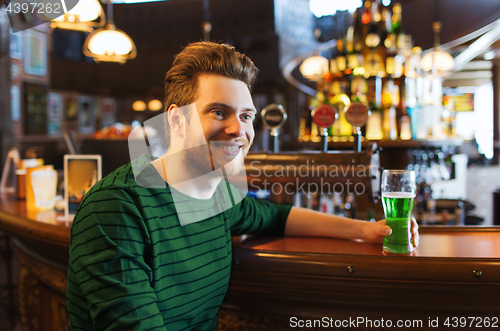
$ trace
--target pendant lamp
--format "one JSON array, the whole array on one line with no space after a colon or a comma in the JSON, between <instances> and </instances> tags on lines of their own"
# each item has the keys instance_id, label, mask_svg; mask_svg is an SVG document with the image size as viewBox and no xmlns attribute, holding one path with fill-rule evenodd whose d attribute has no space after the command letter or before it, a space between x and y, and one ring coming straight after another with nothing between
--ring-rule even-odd
<instances>
[{"instance_id":1,"label":"pendant lamp","mask_svg":"<svg viewBox=\"0 0 500 331\"><path fill-rule=\"evenodd\" d=\"M135 58L137 54L136 46L131 38L124 32L116 28L116 27L113 21L113 12L111 0L108 0L108 20L105 27L93 31L86 39L83 46L83 52L86 56L91 57L97 62L113 62L124 63L128 60Z\"/></svg>"},{"instance_id":2,"label":"pendant lamp","mask_svg":"<svg viewBox=\"0 0 500 331\"><path fill-rule=\"evenodd\" d=\"M304 60L299 69L302 76L309 80L314 81L318 81L322 79L323 75L329 71L329 60L322 56L315 55Z\"/></svg>"},{"instance_id":3,"label":"pendant lamp","mask_svg":"<svg viewBox=\"0 0 500 331\"><path fill-rule=\"evenodd\" d=\"M420 63L421 64L421 68L425 71L437 70L437 72L444 72L453 69L454 65L454 59L450 54L439 49L439 35L441 28L441 22L434 22L433 25L435 44L434 49L423 57Z\"/></svg>"},{"instance_id":4,"label":"pendant lamp","mask_svg":"<svg viewBox=\"0 0 500 331\"><path fill-rule=\"evenodd\" d=\"M66 5L70 6L71 2L62 1L62 3L64 14L60 16L60 11L48 11L43 13L39 12L36 13L37 17L46 21L50 21L50 25L51 29L59 28L61 29L79 31L89 32L93 30L93 28L99 28L104 26L106 21L105 15L101 5L98 0L79 0L75 6L71 10L67 11ZM51 0L42 1L43 4L52 5ZM99 17L100 21L96 21Z\"/></svg>"}]
</instances>

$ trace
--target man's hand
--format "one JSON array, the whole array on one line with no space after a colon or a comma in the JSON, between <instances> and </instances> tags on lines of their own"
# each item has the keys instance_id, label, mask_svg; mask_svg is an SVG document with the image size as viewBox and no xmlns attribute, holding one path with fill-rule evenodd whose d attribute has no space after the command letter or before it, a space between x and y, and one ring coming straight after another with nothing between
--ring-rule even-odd
<instances>
[{"instance_id":1,"label":"man's hand","mask_svg":"<svg viewBox=\"0 0 500 331\"><path fill-rule=\"evenodd\" d=\"M376 222L367 223L364 231L366 237L366 241L379 243L383 241L384 237L391 234L392 232L391 228L386 225L386 220L384 219ZM419 238L418 225L414 217L412 217L411 222L411 233L413 246L417 247L419 243Z\"/></svg>"}]
</instances>

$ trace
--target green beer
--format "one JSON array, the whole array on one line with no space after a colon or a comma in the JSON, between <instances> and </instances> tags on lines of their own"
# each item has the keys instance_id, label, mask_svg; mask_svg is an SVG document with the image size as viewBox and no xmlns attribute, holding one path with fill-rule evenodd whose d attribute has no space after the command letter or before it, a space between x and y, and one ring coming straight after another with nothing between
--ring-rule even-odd
<instances>
[{"instance_id":1,"label":"green beer","mask_svg":"<svg viewBox=\"0 0 500 331\"><path fill-rule=\"evenodd\" d=\"M384 250L392 253L408 253L413 251L413 246L411 240L411 217L415 198L415 194L410 192L386 192L382 194L382 202L387 224L392 229L392 233L384 238L383 247Z\"/></svg>"}]
</instances>

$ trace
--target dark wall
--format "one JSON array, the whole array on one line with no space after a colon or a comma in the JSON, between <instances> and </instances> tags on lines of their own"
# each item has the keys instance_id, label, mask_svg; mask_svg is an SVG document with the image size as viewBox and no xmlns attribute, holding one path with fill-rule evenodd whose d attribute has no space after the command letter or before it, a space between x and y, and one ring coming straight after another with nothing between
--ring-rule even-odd
<instances>
[{"instance_id":1,"label":"dark wall","mask_svg":"<svg viewBox=\"0 0 500 331\"><path fill-rule=\"evenodd\" d=\"M203 40L202 24L204 20L203 0L171 0L167 1L128 5L114 5L114 17L117 28L129 34L136 44L138 56L122 65L111 63L103 63L97 64L81 55L81 46L85 36L72 32L54 32L54 52L51 57L52 73L52 88L86 93L105 94L120 97L150 93L161 93L165 74L170 67L174 57L182 48L191 42ZM247 1L243 0L210 0L210 20L212 24L211 40L227 42L233 45L240 51L248 54L260 69L258 84L262 86L272 85L281 79L278 64L278 39L274 31L274 13L272 0Z\"/></svg>"}]
</instances>

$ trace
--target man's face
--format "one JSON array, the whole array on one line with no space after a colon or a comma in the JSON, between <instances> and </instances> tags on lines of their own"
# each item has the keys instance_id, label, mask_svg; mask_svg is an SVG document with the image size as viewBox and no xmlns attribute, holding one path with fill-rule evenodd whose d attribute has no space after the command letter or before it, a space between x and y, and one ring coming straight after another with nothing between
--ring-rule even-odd
<instances>
[{"instance_id":1,"label":"man's face","mask_svg":"<svg viewBox=\"0 0 500 331\"><path fill-rule=\"evenodd\" d=\"M206 159L206 153L200 153L198 148L189 149L186 155L185 164L199 175L210 172L223 166L228 175L235 175L240 171L244 158L247 154L255 136L253 123L256 113L250 93L244 82L218 75L204 74L198 77L198 86L194 102L198 116L192 113L187 129L185 147L203 145L206 139L211 160ZM199 129L201 123L202 133Z\"/></svg>"}]
</instances>

